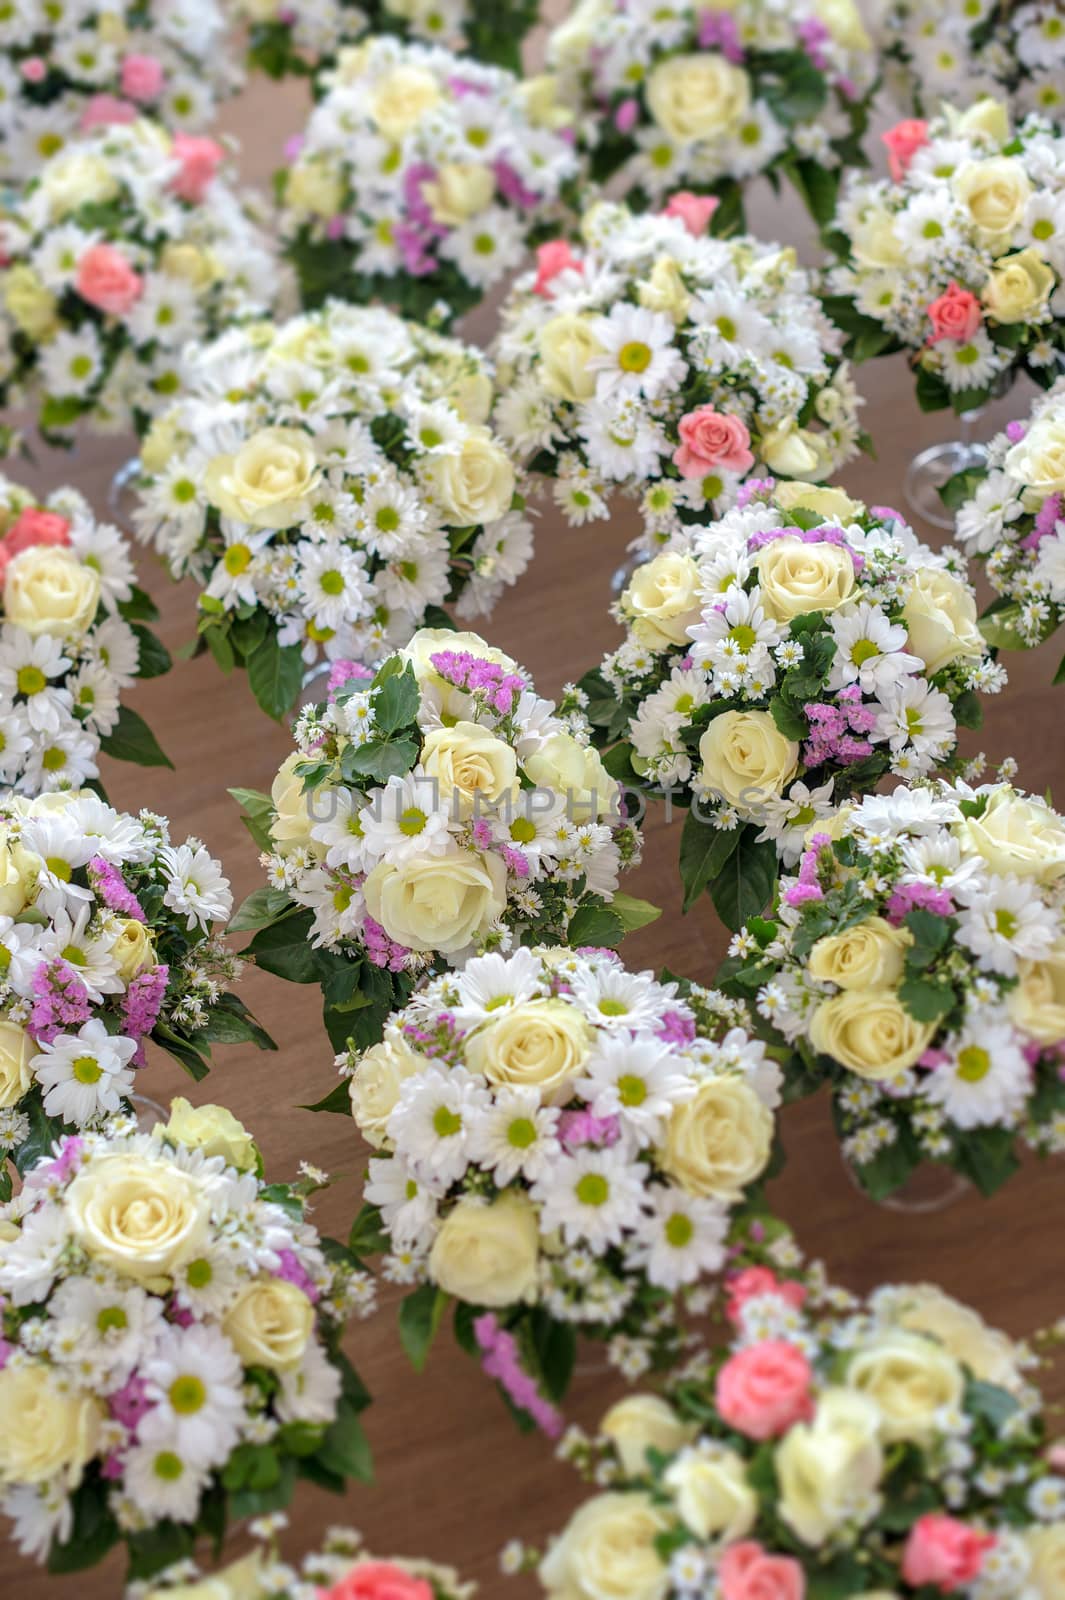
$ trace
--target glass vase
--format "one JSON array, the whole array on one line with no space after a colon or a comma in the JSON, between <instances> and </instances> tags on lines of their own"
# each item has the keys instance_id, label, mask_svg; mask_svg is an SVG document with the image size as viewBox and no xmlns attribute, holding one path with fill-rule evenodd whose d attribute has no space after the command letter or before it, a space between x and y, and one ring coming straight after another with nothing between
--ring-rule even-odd
<instances>
[{"instance_id":1,"label":"glass vase","mask_svg":"<svg viewBox=\"0 0 1065 1600\"><path fill-rule=\"evenodd\" d=\"M964 1197L970 1186L966 1179L944 1163L929 1161L921 1162L900 1186L881 1199L874 1199L861 1184L850 1163L844 1160L845 1169L854 1186L873 1203L887 1210L913 1215L928 1214L948 1209Z\"/></svg>"},{"instance_id":2,"label":"glass vase","mask_svg":"<svg viewBox=\"0 0 1065 1600\"><path fill-rule=\"evenodd\" d=\"M985 413L990 402L1004 397L1012 386L1014 371L1010 369L997 375L985 405L959 414L959 437L927 447L914 456L907 470L904 491L908 506L926 522L938 528L954 529L954 514L943 504L940 491L950 479L962 472L983 466L987 459L987 445L974 436L975 424Z\"/></svg>"},{"instance_id":3,"label":"glass vase","mask_svg":"<svg viewBox=\"0 0 1065 1600\"><path fill-rule=\"evenodd\" d=\"M169 1113L162 1105L147 1096L135 1092L130 1094L129 1098L133 1114L136 1119L138 1132L143 1134L150 1133L153 1129L169 1120Z\"/></svg>"},{"instance_id":4,"label":"glass vase","mask_svg":"<svg viewBox=\"0 0 1065 1600\"><path fill-rule=\"evenodd\" d=\"M132 487L141 471L139 456L134 455L127 459L116 471L108 488L107 503L109 512L120 522L128 522L132 508L133 500Z\"/></svg>"}]
</instances>

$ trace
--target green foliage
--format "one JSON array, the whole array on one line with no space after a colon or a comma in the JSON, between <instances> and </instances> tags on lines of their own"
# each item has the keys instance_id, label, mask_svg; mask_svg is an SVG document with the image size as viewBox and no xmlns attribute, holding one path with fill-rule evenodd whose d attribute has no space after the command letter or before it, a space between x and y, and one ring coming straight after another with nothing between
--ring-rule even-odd
<instances>
[{"instance_id":1,"label":"green foliage","mask_svg":"<svg viewBox=\"0 0 1065 1600\"><path fill-rule=\"evenodd\" d=\"M723 868L709 883L711 899L725 926L732 931L738 931L750 917L761 913L771 901L775 890L779 868L776 846L772 841L756 842L755 827L748 825L739 831L738 846L729 856Z\"/></svg>"},{"instance_id":2,"label":"green foliage","mask_svg":"<svg viewBox=\"0 0 1065 1600\"><path fill-rule=\"evenodd\" d=\"M271 627L245 660L250 687L260 707L273 719L279 721L291 711L297 700L302 683L304 668L301 651L297 645L281 646L275 628Z\"/></svg>"},{"instance_id":3,"label":"green foliage","mask_svg":"<svg viewBox=\"0 0 1065 1600\"><path fill-rule=\"evenodd\" d=\"M126 706L120 706L117 721L111 732L101 737L100 745L103 752L115 759L126 761L145 767L166 767L173 770L173 764L165 754L143 718Z\"/></svg>"},{"instance_id":4,"label":"green foliage","mask_svg":"<svg viewBox=\"0 0 1065 1600\"><path fill-rule=\"evenodd\" d=\"M432 1284L426 1282L406 1296L400 1305L398 1320L400 1342L416 1372L423 1371L433 1342L449 1303L449 1296Z\"/></svg>"}]
</instances>

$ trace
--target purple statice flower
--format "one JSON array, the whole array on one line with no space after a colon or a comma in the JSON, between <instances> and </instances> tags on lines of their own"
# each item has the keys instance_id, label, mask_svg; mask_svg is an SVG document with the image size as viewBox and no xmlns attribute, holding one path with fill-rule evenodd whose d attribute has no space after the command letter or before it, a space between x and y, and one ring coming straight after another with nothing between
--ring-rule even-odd
<instances>
[{"instance_id":1,"label":"purple statice flower","mask_svg":"<svg viewBox=\"0 0 1065 1600\"><path fill-rule=\"evenodd\" d=\"M319 1291L295 1253L286 1247L278 1252L279 1266L274 1276L293 1285L301 1290L313 1304L319 1297Z\"/></svg>"},{"instance_id":2,"label":"purple statice flower","mask_svg":"<svg viewBox=\"0 0 1065 1600\"><path fill-rule=\"evenodd\" d=\"M619 133L626 135L630 133L637 122L639 111L639 102L634 98L630 98L623 101L616 109L614 115L614 121L615 127Z\"/></svg>"},{"instance_id":3,"label":"purple statice flower","mask_svg":"<svg viewBox=\"0 0 1065 1600\"><path fill-rule=\"evenodd\" d=\"M483 1370L498 1382L515 1405L529 1414L540 1429L550 1438L558 1438L563 1428L563 1418L557 1409L541 1395L534 1379L522 1369L516 1337L500 1326L498 1319L493 1313L485 1313L474 1320L473 1329L482 1357Z\"/></svg>"},{"instance_id":4,"label":"purple statice flower","mask_svg":"<svg viewBox=\"0 0 1065 1600\"><path fill-rule=\"evenodd\" d=\"M283 159L288 164L293 164L299 157L306 141L306 135L300 132L290 136L283 145Z\"/></svg>"},{"instance_id":5,"label":"purple statice flower","mask_svg":"<svg viewBox=\"0 0 1065 1600\"><path fill-rule=\"evenodd\" d=\"M413 276L419 277L428 275L436 269L437 263L429 252L426 241L420 230L412 224L400 223L395 227L395 237L403 256L405 270Z\"/></svg>"},{"instance_id":6,"label":"purple statice flower","mask_svg":"<svg viewBox=\"0 0 1065 1600\"><path fill-rule=\"evenodd\" d=\"M147 920L146 916L136 897L126 884L118 868L99 856L94 856L87 865L94 891L109 908L143 923Z\"/></svg>"},{"instance_id":7,"label":"purple statice flower","mask_svg":"<svg viewBox=\"0 0 1065 1600\"><path fill-rule=\"evenodd\" d=\"M491 824L486 817L475 817L471 824L471 833L475 844L482 850L491 848L493 840Z\"/></svg>"},{"instance_id":8,"label":"purple statice flower","mask_svg":"<svg viewBox=\"0 0 1065 1600\"><path fill-rule=\"evenodd\" d=\"M477 83L454 74L448 81L448 87L455 96L460 99L468 95L486 95L490 92L488 86Z\"/></svg>"},{"instance_id":9,"label":"purple statice flower","mask_svg":"<svg viewBox=\"0 0 1065 1600\"><path fill-rule=\"evenodd\" d=\"M856 572L860 572L866 563L863 555L851 549L844 533L839 527L825 524L809 529L803 529L791 526L777 529L768 529L757 532L748 539L748 550L755 550L784 537L795 537L808 544L827 543L846 549L850 555Z\"/></svg>"},{"instance_id":10,"label":"purple statice flower","mask_svg":"<svg viewBox=\"0 0 1065 1600\"><path fill-rule=\"evenodd\" d=\"M53 962L40 964L34 973L32 983L34 997L30 1016L29 1031L39 1042L52 1043L60 1033L74 1031L91 1016L91 1006L85 988L73 968L59 957Z\"/></svg>"},{"instance_id":11,"label":"purple statice flower","mask_svg":"<svg viewBox=\"0 0 1065 1600\"><path fill-rule=\"evenodd\" d=\"M325 230L327 239L334 242L343 239L346 227L346 217L342 214L337 214L327 221Z\"/></svg>"},{"instance_id":12,"label":"purple statice flower","mask_svg":"<svg viewBox=\"0 0 1065 1600\"><path fill-rule=\"evenodd\" d=\"M792 907L800 907L806 903L823 900L824 896L822 889L816 883L805 883L798 881L794 881L785 888L783 896L785 903Z\"/></svg>"},{"instance_id":13,"label":"purple statice flower","mask_svg":"<svg viewBox=\"0 0 1065 1600\"><path fill-rule=\"evenodd\" d=\"M796 30L801 44L811 63L820 71L827 71L828 59L822 47L830 38L829 30L819 17L810 17L801 21Z\"/></svg>"},{"instance_id":14,"label":"purple statice flower","mask_svg":"<svg viewBox=\"0 0 1065 1600\"><path fill-rule=\"evenodd\" d=\"M497 187L501 195L512 204L527 211L539 205L540 197L523 183L519 174L504 159L498 159L493 164Z\"/></svg>"},{"instance_id":15,"label":"purple statice flower","mask_svg":"<svg viewBox=\"0 0 1065 1600\"><path fill-rule=\"evenodd\" d=\"M886 911L887 920L896 926L901 925L909 911L917 909L928 910L940 916L949 916L955 913L956 907L948 891L936 885L918 883L897 886L890 897Z\"/></svg>"},{"instance_id":16,"label":"purple statice flower","mask_svg":"<svg viewBox=\"0 0 1065 1600\"><path fill-rule=\"evenodd\" d=\"M500 851L508 869L514 876L523 880L529 876L530 869L528 860L521 851L509 845L503 844Z\"/></svg>"},{"instance_id":17,"label":"purple statice flower","mask_svg":"<svg viewBox=\"0 0 1065 1600\"><path fill-rule=\"evenodd\" d=\"M693 1042L696 1034L695 1021L690 1014L677 1010L669 1010L663 1014L656 1030L657 1036L666 1043L683 1046Z\"/></svg>"},{"instance_id":18,"label":"purple statice flower","mask_svg":"<svg viewBox=\"0 0 1065 1600\"><path fill-rule=\"evenodd\" d=\"M734 16L727 12L706 11L700 14L698 25L698 43L701 49L718 49L725 58L734 64L740 64L745 58Z\"/></svg>"},{"instance_id":19,"label":"purple statice flower","mask_svg":"<svg viewBox=\"0 0 1065 1600\"><path fill-rule=\"evenodd\" d=\"M367 914L364 920L363 934L368 959L375 965L394 972L399 972L405 969L409 953L406 948L390 939L382 926Z\"/></svg>"},{"instance_id":20,"label":"purple statice flower","mask_svg":"<svg viewBox=\"0 0 1065 1600\"><path fill-rule=\"evenodd\" d=\"M77 1169L84 1146L84 1140L79 1136L68 1136L59 1143L59 1152L55 1159L44 1168L39 1170L39 1175L51 1184L66 1183Z\"/></svg>"},{"instance_id":21,"label":"purple statice flower","mask_svg":"<svg viewBox=\"0 0 1065 1600\"><path fill-rule=\"evenodd\" d=\"M344 659L338 659L331 664L327 685L327 698L331 701L336 699L340 690L353 680L364 681L372 679L373 675L372 670L355 661Z\"/></svg>"},{"instance_id":22,"label":"purple statice flower","mask_svg":"<svg viewBox=\"0 0 1065 1600\"><path fill-rule=\"evenodd\" d=\"M169 975L169 965L161 964L152 970L141 973L132 979L126 992L121 1001L125 1034L135 1039L142 1040L150 1035L155 1027L166 991ZM139 1059L137 1065L143 1064Z\"/></svg>"},{"instance_id":23,"label":"purple statice flower","mask_svg":"<svg viewBox=\"0 0 1065 1600\"><path fill-rule=\"evenodd\" d=\"M598 1117L588 1110L571 1110L561 1112L558 1127L559 1139L565 1149L572 1150L586 1146L609 1147L615 1144L620 1136L620 1124L617 1116Z\"/></svg>"},{"instance_id":24,"label":"purple statice flower","mask_svg":"<svg viewBox=\"0 0 1065 1600\"><path fill-rule=\"evenodd\" d=\"M135 1434L139 1423L148 1412L153 1409L153 1404L147 1397L147 1386L145 1380L134 1373L121 1388L113 1392L108 1398L108 1406L112 1416L116 1420L131 1433Z\"/></svg>"},{"instance_id":25,"label":"purple statice flower","mask_svg":"<svg viewBox=\"0 0 1065 1600\"><path fill-rule=\"evenodd\" d=\"M820 884L819 864L823 848L832 846L828 833L818 832L811 837L810 845L803 853L800 859L797 878L790 883L784 893L785 903L795 906L825 898Z\"/></svg>"},{"instance_id":26,"label":"purple statice flower","mask_svg":"<svg viewBox=\"0 0 1065 1600\"><path fill-rule=\"evenodd\" d=\"M742 483L737 491L736 504L737 509L745 509L754 499L767 500L775 486L775 479L770 478L751 478Z\"/></svg>"},{"instance_id":27,"label":"purple statice flower","mask_svg":"<svg viewBox=\"0 0 1065 1600\"><path fill-rule=\"evenodd\" d=\"M1022 420L1014 420L1007 423L1005 430L1007 437L1011 443L1018 443L1024 438L1027 430L1027 424Z\"/></svg>"},{"instance_id":28,"label":"purple statice flower","mask_svg":"<svg viewBox=\"0 0 1065 1600\"><path fill-rule=\"evenodd\" d=\"M1063 497L1059 492L1048 496L1036 514L1032 531L1021 542L1021 547L1027 549L1037 549L1042 540L1055 534L1063 509Z\"/></svg>"}]
</instances>

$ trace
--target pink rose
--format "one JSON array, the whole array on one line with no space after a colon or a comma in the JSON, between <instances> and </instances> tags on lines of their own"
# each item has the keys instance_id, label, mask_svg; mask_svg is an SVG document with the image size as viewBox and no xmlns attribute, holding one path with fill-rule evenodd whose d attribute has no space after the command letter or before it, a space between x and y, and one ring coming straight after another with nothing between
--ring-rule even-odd
<instances>
[{"instance_id":1,"label":"pink rose","mask_svg":"<svg viewBox=\"0 0 1065 1600\"><path fill-rule=\"evenodd\" d=\"M93 96L87 103L81 115L79 126L80 131L87 132L99 127L126 124L130 124L137 120L139 114L137 108L132 103L120 99L110 94L102 93Z\"/></svg>"},{"instance_id":2,"label":"pink rose","mask_svg":"<svg viewBox=\"0 0 1065 1600\"><path fill-rule=\"evenodd\" d=\"M761 1441L780 1436L796 1423L809 1418L814 1410L810 1391L812 1372L806 1356L794 1345L783 1339L769 1339L739 1351L731 1357L719 1371L716 1382L716 1399L719 1412L727 1424L748 1437Z\"/></svg>"},{"instance_id":3,"label":"pink rose","mask_svg":"<svg viewBox=\"0 0 1065 1600\"><path fill-rule=\"evenodd\" d=\"M698 237L703 234L720 203L719 199L713 196L701 197L689 191L678 191L672 195L662 212L662 216L679 218L691 235Z\"/></svg>"},{"instance_id":4,"label":"pink rose","mask_svg":"<svg viewBox=\"0 0 1065 1600\"><path fill-rule=\"evenodd\" d=\"M173 139L172 154L180 163L180 171L169 185L179 197L191 203L199 203L222 163L225 153L223 147L214 140L207 137L178 133Z\"/></svg>"},{"instance_id":5,"label":"pink rose","mask_svg":"<svg viewBox=\"0 0 1065 1600\"><path fill-rule=\"evenodd\" d=\"M58 514L35 508L26 508L18 516L7 533L0 541L0 579L1 583L8 562L23 551L37 545L69 545L69 521Z\"/></svg>"},{"instance_id":6,"label":"pink rose","mask_svg":"<svg viewBox=\"0 0 1065 1600\"><path fill-rule=\"evenodd\" d=\"M893 181L900 182L905 175L917 151L929 143L927 121L915 118L902 120L881 135L882 139L888 150L890 171Z\"/></svg>"},{"instance_id":7,"label":"pink rose","mask_svg":"<svg viewBox=\"0 0 1065 1600\"><path fill-rule=\"evenodd\" d=\"M718 1578L722 1600L803 1600L806 1588L803 1568L795 1558L769 1555L757 1541L741 1541L728 1547L721 1559L718 1570Z\"/></svg>"},{"instance_id":8,"label":"pink rose","mask_svg":"<svg viewBox=\"0 0 1065 1600\"><path fill-rule=\"evenodd\" d=\"M639 113L639 102L632 97L620 104L614 114L614 121L617 131L625 135L631 132L637 121Z\"/></svg>"},{"instance_id":9,"label":"pink rose","mask_svg":"<svg viewBox=\"0 0 1065 1600\"><path fill-rule=\"evenodd\" d=\"M726 1313L734 1323L748 1300L774 1294L796 1309L800 1308L805 1300L806 1290L802 1284L793 1280L778 1280L770 1268L753 1266L746 1268L735 1274L728 1282L729 1296Z\"/></svg>"},{"instance_id":10,"label":"pink rose","mask_svg":"<svg viewBox=\"0 0 1065 1600\"><path fill-rule=\"evenodd\" d=\"M118 249L106 243L100 243L87 250L80 260L74 285L77 293L85 300L107 314L118 316L125 315L138 300L143 290L143 280Z\"/></svg>"},{"instance_id":11,"label":"pink rose","mask_svg":"<svg viewBox=\"0 0 1065 1600\"><path fill-rule=\"evenodd\" d=\"M416 1577L391 1563L380 1561L360 1562L328 1590L318 1590L319 1600L434 1600L433 1589L426 1580Z\"/></svg>"},{"instance_id":12,"label":"pink rose","mask_svg":"<svg viewBox=\"0 0 1065 1600\"><path fill-rule=\"evenodd\" d=\"M565 270L573 269L579 272L583 269L580 260L574 256L568 243L560 238L546 242L537 248L537 275L533 291L542 296L546 296L549 285L555 277Z\"/></svg>"},{"instance_id":13,"label":"pink rose","mask_svg":"<svg viewBox=\"0 0 1065 1600\"><path fill-rule=\"evenodd\" d=\"M20 70L23 77L28 83L41 83L47 75L47 64L39 57L30 57L22 62Z\"/></svg>"},{"instance_id":14,"label":"pink rose","mask_svg":"<svg viewBox=\"0 0 1065 1600\"><path fill-rule=\"evenodd\" d=\"M926 309L934 329L927 342L934 343L945 338L963 342L972 338L981 325L981 312L980 303L970 291L961 288L953 280L946 290L936 299L929 303Z\"/></svg>"},{"instance_id":15,"label":"pink rose","mask_svg":"<svg viewBox=\"0 0 1065 1600\"><path fill-rule=\"evenodd\" d=\"M681 443L671 458L684 478L701 478L718 469L743 473L753 465L754 457L750 450L750 435L743 421L735 416L715 411L711 405L703 405L681 419L679 425Z\"/></svg>"},{"instance_id":16,"label":"pink rose","mask_svg":"<svg viewBox=\"0 0 1065 1600\"><path fill-rule=\"evenodd\" d=\"M131 54L122 61L120 82L123 94L138 102L151 101L158 97L164 87L164 73L162 65L154 56L142 54Z\"/></svg>"},{"instance_id":17,"label":"pink rose","mask_svg":"<svg viewBox=\"0 0 1065 1600\"><path fill-rule=\"evenodd\" d=\"M940 1513L930 1513L920 1517L911 1529L904 1551L901 1570L904 1581L913 1587L936 1586L942 1594L948 1594L972 1583L979 1576L985 1555L996 1543L995 1535L981 1533L951 1516Z\"/></svg>"}]
</instances>

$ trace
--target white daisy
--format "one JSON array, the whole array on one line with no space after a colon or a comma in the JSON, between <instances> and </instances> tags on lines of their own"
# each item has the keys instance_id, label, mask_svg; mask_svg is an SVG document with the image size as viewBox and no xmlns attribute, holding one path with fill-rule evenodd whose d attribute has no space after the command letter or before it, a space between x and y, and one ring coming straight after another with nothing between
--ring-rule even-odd
<instances>
[{"instance_id":1,"label":"white daisy","mask_svg":"<svg viewBox=\"0 0 1065 1600\"><path fill-rule=\"evenodd\" d=\"M601 348L601 353L593 354L586 363L587 370L597 374L597 395L599 399L617 394L639 394L654 398L677 387L688 368L675 343L676 332L672 319L663 313L621 303L613 306L608 315L594 318L589 331Z\"/></svg>"},{"instance_id":2,"label":"white daisy","mask_svg":"<svg viewBox=\"0 0 1065 1600\"><path fill-rule=\"evenodd\" d=\"M134 1082L134 1070L128 1065L137 1051L137 1041L117 1035L111 1036L97 1017L81 1025L77 1034L61 1034L51 1043L41 1041L39 1051L30 1061L30 1071L43 1090L43 1102L46 1113L78 1126L87 1126L106 1113L118 1113Z\"/></svg>"},{"instance_id":3,"label":"white daisy","mask_svg":"<svg viewBox=\"0 0 1065 1600\"><path fill-rule=\"evenodd\" d=\"M141 1369L146 1386L146 1397L155 1404L139 1424L138 1439L148 1446L155 1440L173 1442L181 1456L208 1467L224 1462L238 1442L246 1418L242 1390L244 1375L242 1364L232 1344L218 1328L194 1324L187 1328L169 1328Z\"/></svg>"},{"instance_id":4,"label":"white daisy","mask_svg":"<svg viewBox=\"0 0 1065 1600\"><path fill-rule=\"evenodd\" d=\"M641 1214L644 1190L640 1167L621 1146L603 1149L583 1148L555 1163L549 1174L532 1186L531 1197L541 1205L540 1229L546 1236L559 1229L566 1243L584 1242L597 1253L620 1243L625 1232L635 1227Z\"/></svg>"},{"instance_id":5,"label":"white daisy","mask_svg":"<svg viewBox=\"0 0 1065 1600\"><path fill-rule=\"evenodd\" d=\"M165 846L159 858L167 886L163 897L165 905L186 919L185 925L189 931L198 926L206 932L214 921L227 922L232 910L232 896L228 879L224 875L219 864L202 845L187 843L177 847Z\"/></svg>"},{"instance_id":6,"label":"white daisy","mask_svg":"<svg viewBox=\"0 0 1065 1600\"><path fill-rule=\"evenodd\" d=\"M696 1083L684 1069L683 1062L668 1046L652 1038L601 1037L585 1067L585 1075L573 1084L574 1091L587 1101L596 1117L618 1116L624 1130L632 1133L639 1146L653 1144L659 1137L674 1108L695 1096Z\"/></svg>"},{"instance_id":7,"label":"white daisy","mask_svg":"<svg viewBox=\"0 0 1065 1600\"><path fill-rule=\"evenodd\" d=\"M963 1030L945 1042L944 1050L949 1059L934 1067L922 1083L923 1095L942 1108L951 1121L964 1130L986 1126L1017 1126L1033 1087L1032 1071L1025 1059L1020 1040L1008 1023L997 1020L994 1014L972 1013Z\"/></svg>"},{"instance_id":8,"label":"white daisy","mask_svg":"<svg viewBox=\"0 0 1065 1600\"><path fill-rule=\"evenodd\" d=\"M650 1283L670 1291L695 1282L704 1274L718 1272L725 1264L729 1217L727 1208L715 1201L690 1195L675 1186L656 1186L652 1188L632 1241L626 1248L626 1259L632 1268L645 1270Z\"/></svg>"},{"instance_id":9,"label":"white daisy","mask_svg":"<svg viewBox=\"0 0 1065 1600\"><path fill-rule=\"evenodd\" d=\"M426 1070L407 1079L402 1084L398 1101L388 1119L387 1132L399 1151L420 1171L436 1182L447 1185L460 1179L467 1168L472 1130L491 1104L491 1097L482 1083L462 1067L445 1069L428 1062Z\"/></svg>"}]
</instances>

